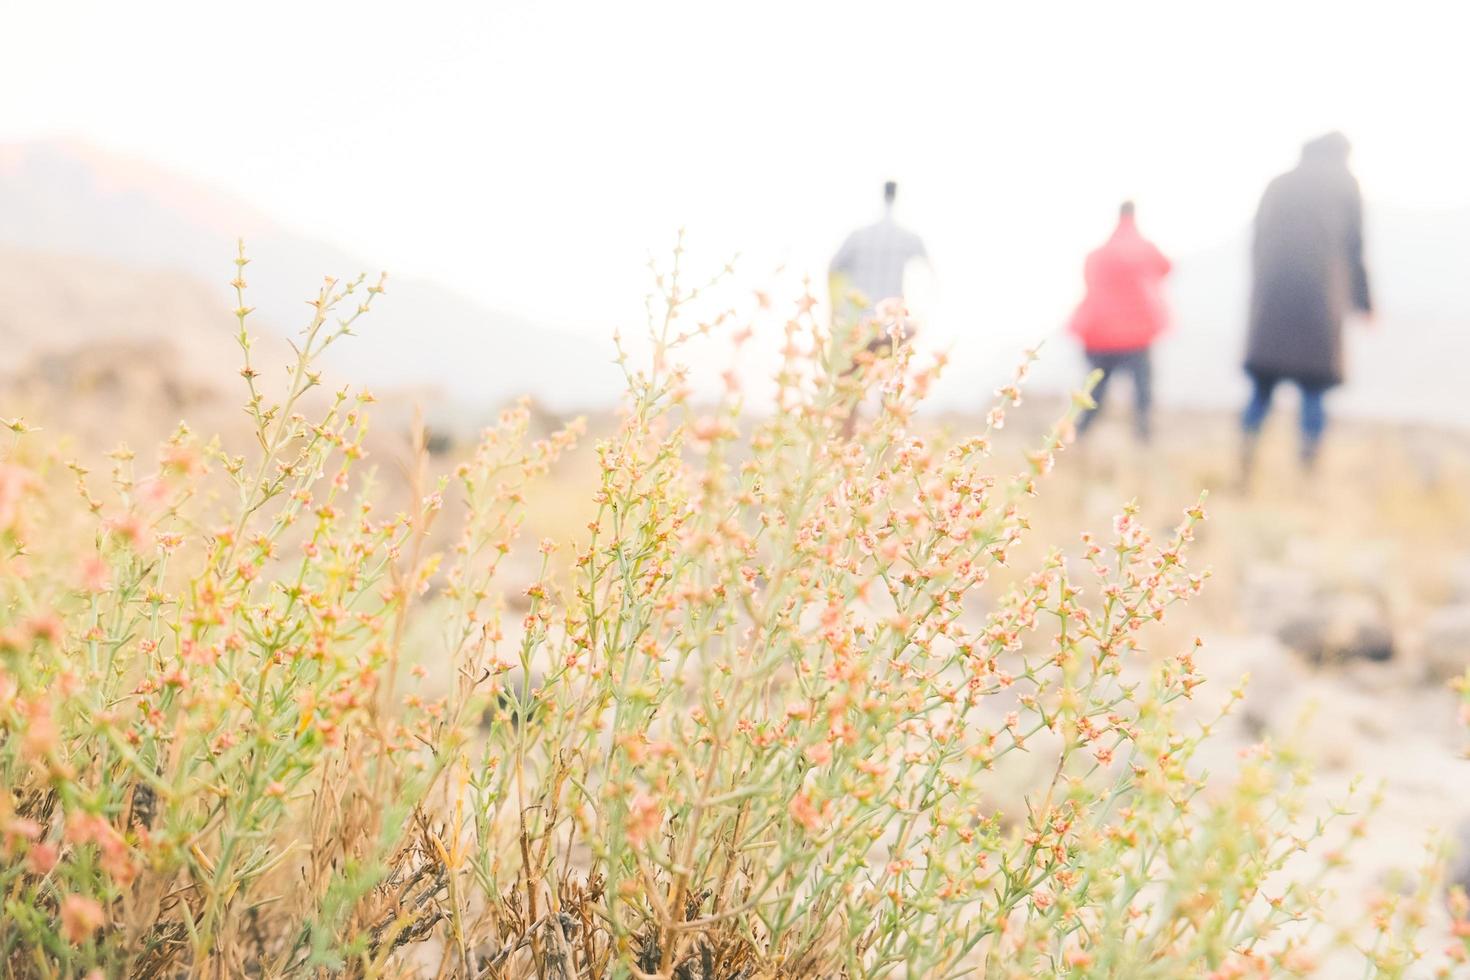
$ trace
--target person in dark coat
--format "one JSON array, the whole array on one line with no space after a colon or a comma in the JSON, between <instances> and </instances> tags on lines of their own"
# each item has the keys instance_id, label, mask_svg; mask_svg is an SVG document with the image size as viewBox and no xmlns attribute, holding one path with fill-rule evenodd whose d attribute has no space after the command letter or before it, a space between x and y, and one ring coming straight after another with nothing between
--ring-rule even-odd
<instances>
[{"instance_id":1,"label":"person in dark coat","mask_svg":"<svg viewBox=\"0 0 1470 980\"><path fill-rule=\"evenodd\" d=\"M1255 220L1252 257L1253 285L1245 368L1254 389L1242 419L1245 436L1244 469L1248 477L1258 434L1268 413L1275 388L1283 381L1293 382L1301 392L1301 459L1308 469L1315 462L1326 422L1324 393L1344 380L1343 319L1350 310L1371 315L1372 305L1363 254L1362 203L1358 184L1347 165L1351 145L1341 133L1333 132L1305 144L1298 166L1273 180L1262 197Z\"/></svg>"}]
</instances>

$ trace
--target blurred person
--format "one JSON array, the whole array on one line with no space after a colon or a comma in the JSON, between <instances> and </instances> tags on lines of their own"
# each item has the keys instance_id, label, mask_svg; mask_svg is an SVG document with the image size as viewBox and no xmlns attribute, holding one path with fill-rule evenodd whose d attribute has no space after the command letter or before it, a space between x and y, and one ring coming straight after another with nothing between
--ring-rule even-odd
<instances>
[{"instance_id":1,"label":"blurred person","mask_svg":"<svg viewBox=\"0 0 1470 980\"><path fill-rule=\"evenodd\" d=\"M897 190L896 182L889 180L883 187L884 212L880 219L849 234L830 263L829 276L834 320L846 323L869 317L883 300L904 299L904 276L911 261L929 259L921 237L895 222L893 211ZM868 346L870 350L888 346L887 337L879 337Z\"/></svg>"},{"instance_id":2,"label":"blurred person","mask_svg":"<svg viewBox=\"0 0 1470 980\"><path fill-rule=\"evenodd\" d=\"M1300 457L1304 470L1314 468L1326 422L1324 394L1344 380L1343 319L1350 309L1370 318L1373 310L1363 254L1362 201L1358 183L1347 165L1351 146L1343 134L1334 131L1304 144L1298 166L1274 179L1265 190L1255 218L1252 257L1253 281L1245 368L1252 385L1252 396L1243 413L1242 480L1250 477L1261 427L1270 409L1273 392L1283 380L1293 382L1300 391Z\"/></svg>"},{"instance_id":3,"label":"blurred person","mask_svg":"<svg viewBox=\"0 0 1470 980\"><path fill-rule=\"evenodd\" d=\"M863 348L873 356L892 350L892 341L887 332L888 319L874 315L887 301L904 299L905 273L912 261L929 259L921 237L897 223L892 214L898 185L890 179L883 186L884 211L880 220L849 233L829 265L829 285L834 331L853 329L870 336ZM855 407L844 425L844 434L850 436L855 427L857 411ZM892 318L902 325L908 324L907 315ZM856 362L844 374L857 370Z\"/></svg>"},{"instance_id":4,"label":"blurred person","mask_svg":"<svg viewBox=\"0 0 1470 980\"><path fill-rule=\"evenodd\" d=\"M1125 200L1120 207L1117 225L1107 241L1087 256L1084 268L1085 294L1070 323L1069 331L1081 340L1090 369L1101 373L1092 394L1096 406L1080 416L1077 423L1079 437L1087 431L1100 409L1113 376L1120 372L1130 375L1135 401L1134 429L1140 441L1146 443L1151 436L1152 378L1150 347L1169 324L1160 286L1172 268L1169 259L1137 229L1134 202Z\"/></svg>"}]
</instances>

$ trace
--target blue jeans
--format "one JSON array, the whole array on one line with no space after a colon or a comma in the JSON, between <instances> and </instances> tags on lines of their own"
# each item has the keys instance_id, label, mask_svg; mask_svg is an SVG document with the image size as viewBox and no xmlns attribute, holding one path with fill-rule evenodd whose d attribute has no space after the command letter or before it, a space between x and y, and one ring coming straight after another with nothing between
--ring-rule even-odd
<instances>
[{"instance_id":1,"label":"blue jeans","mask_svg":"<svg viewBox=\"0 0 1470 980\"><path fill-rule=\"evenodd\" d=\"M1127 372L1131 377L1135 403L1134 427L1137 437L1144 442L1149 441L1152 401L1152 386L1150 352L1148 348L1118 351L1089 351L1086 355L1090 368L1102 373L1092 392L1092 397L1098 408L1087 410L1077 418L1076 426L1079 437L1090 427L1103 401L1113 375L1118 372Z\"/></svg>"},{"instance_id":2,"label":"blue jeans","mask_svg":"<svg viewBox=\"0 0 1470 980\"><path fill-rule=\"evenodd\" d=\"M1301 395L1300 421L1302 458L1309 462L1315 458L1326 424L1324 397L1328 386L1309 382L1295 381ZM1282 378L1248 371L1252 384L1252 394L1242 416L1242 426L1247 435L1254 436L1259 432L1270 409L1274 391Z\"/></svg>"}]
</instances>

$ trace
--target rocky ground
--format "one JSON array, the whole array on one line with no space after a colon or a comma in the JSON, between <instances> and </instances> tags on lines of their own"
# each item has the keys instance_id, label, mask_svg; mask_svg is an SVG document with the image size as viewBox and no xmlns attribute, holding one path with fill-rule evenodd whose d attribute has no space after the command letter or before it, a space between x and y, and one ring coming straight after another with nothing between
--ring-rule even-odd
<instances>
[{"instance_id":1,"label":"rocky ground","mask_svg":"<svg viewBox=\"0 0 1470 980\"><path fill-rule=\"evenodd\" d=\"M1238 752L1263 738L1296 746L1314 766L1308 805L1325 813L1346 798L1355 783L1382 796L1363 840L1349 852L1350 864L1334 879L1333 923L1348 928L1381 893L1412 888L1426 862L1426 847L1441 841L1450 851L1450 877L1470 887L1470 735L1449 682L1470 668L1470 496L1470 452L1461 433L1346 421L1335 426L1317 472L1304 475L1295 464L1292 420L1285 405L1268 430L1259 468L1248 486L1238 480L1238 444L1229 417L1164 417L1156 444L1147 451L1131 445L1119 421L1099 427L1097 438L1060 464L1056 484L1044 491L1038 531L1055 539L1083 526L1106 530L1108 515L1124 497L1137 496L1160 535L1200 488L1209 489L1210 520L1193 553L1192 564L1212 569L1205 595L1172 618L1157 652L1167 653L1195 633L1207 642L1198 664L1210 681L1200 692L1205 706L1217 704L1241 675L1250 674L1245 698L1200 756L1201 765L1218 779L1228 778ZM1422 946L1439 951L1450 941L1444 905L1436 896Z\"/></svg>"}]
</instances>

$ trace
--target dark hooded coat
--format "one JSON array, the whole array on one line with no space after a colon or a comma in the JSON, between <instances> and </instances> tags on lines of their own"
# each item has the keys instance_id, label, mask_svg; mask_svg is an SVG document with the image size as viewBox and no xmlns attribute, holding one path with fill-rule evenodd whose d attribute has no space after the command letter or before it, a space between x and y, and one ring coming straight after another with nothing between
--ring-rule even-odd
<instances>
[{"instance_id":1,"label":"dark hooded coat","mask_svg":"<svg viewBox=\"0 0 1470 980\"><path fill-rule=\"evenodd\" d=\"M1342 324L1348 310L1371 311L1369 287L1363 256L1361 190L1347 166L1347 142L1335 133L1306 145L1299 166L1273 180L1264 193L1255 219L1252 259L1254 273L1245 368L1255 374L1322 387L1340 384L1344 377Z\"/></svg>"}]
</instances>

